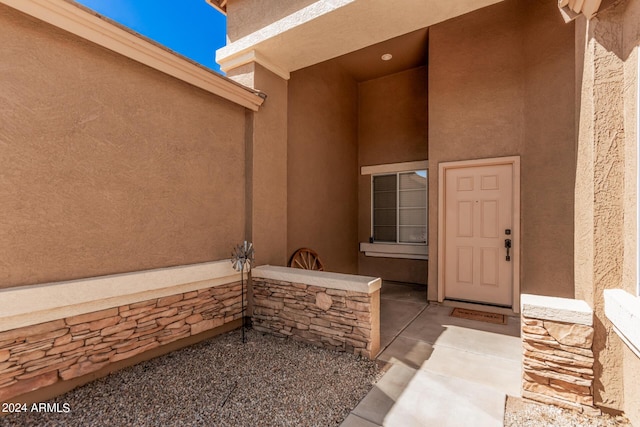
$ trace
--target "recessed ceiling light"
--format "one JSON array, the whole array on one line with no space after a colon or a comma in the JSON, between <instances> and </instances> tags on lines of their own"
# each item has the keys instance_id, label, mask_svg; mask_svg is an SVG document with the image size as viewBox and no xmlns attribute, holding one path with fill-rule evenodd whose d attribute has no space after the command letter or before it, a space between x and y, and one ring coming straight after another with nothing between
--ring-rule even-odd
<instances>
[{"instance_id":1,"label":"recessed ceiling light","mask_svg":"<svg viewBox=\"0 0 640 427\"><path fill-rule=\"evenodd\" d=\"M387 61L391 60L393 56L391 55L393 54L385 53L387 54L383 54L381 57L382 60Z\"/></svg>"}]
</instances>

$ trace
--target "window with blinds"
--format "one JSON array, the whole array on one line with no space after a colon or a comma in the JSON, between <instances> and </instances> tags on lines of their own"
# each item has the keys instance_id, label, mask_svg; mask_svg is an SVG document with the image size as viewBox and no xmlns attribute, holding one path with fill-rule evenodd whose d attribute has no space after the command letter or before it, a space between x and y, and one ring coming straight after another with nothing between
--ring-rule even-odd
<instances>
[{"instance_id":1,"label":"window with blinds","mask_svg":"<svg viewBox=\"0 0 640 427\"><path fill-rule=\"evenodd\" d=\"M426 244L427 238L427 170L414 171L380 175L373 175L372 180L372 236L374 242L382 242L420 244Z\"/></svg>"}]
</instances>

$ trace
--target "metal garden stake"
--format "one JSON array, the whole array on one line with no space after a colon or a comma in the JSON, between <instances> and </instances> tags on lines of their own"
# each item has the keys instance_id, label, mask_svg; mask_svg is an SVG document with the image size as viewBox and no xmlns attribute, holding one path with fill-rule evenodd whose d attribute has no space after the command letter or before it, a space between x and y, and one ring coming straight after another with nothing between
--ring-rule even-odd
<instances>
[{"instance_id":1,"label":"metal garden stake","mask_svg":"<svg viewBox=\"0 0 640 427\"><path fill-rule=\"evenodd\" d=\"M234 270L241 272L241 293L242 327L242 342L246 343L245 332L245 317L244 294L244 271L250 272L252 263L254 262L254 251L252 243L246 241L234 248L231 260Z\"/></svg>"}]
</instances>

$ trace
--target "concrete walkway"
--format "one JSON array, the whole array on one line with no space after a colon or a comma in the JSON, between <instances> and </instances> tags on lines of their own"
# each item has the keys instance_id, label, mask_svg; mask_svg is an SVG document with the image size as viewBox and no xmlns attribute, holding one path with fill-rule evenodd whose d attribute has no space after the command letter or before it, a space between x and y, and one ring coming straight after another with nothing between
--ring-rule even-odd
<instances>
[{"instance_id":1,"label":"concrete walkway","mask_svg":"<svg viewBox=\"0 0 640 427\"><path fill-rule=\"evenodd\" d=\"M383 350L377 359L388 363L389 369L369 393L343 422L342 427L365 426L502 426L506 395L519 396L521 379L520 317L509 317L506 326L450 317L451 308L436 304L426 305L426 291L424 287L384 282L381 295L381 338Z\"/></svg>"}]
</instances>

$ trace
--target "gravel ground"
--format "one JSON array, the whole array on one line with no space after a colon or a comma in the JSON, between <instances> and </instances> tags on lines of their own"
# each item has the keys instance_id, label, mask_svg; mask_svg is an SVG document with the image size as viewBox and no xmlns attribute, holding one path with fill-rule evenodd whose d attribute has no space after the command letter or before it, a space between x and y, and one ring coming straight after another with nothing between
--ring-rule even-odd
<instances>
[{"instance_id":1,"label":"gravel ground","mask_svg":"<svg viewBox=\"0 0 640 427\"><path fill-rule=\"evenodd\" d=\"M247 332L247 343L242 345L239 331L235 331L115 373L53 399L48 403L67 403L72 411L68 413L16 413L0 418L0 426L198 426L338 426L371 388L380 375L376 363L353 355L329 351L289 340L283 340L253 331Z\"/></svg>"},{"instance_id":2,"label":"gravel ground","mask_svg":"<svg viewBox=\"0 0 640 427\"><path fill-rule=\"evenodd\" d=\"M609 427L619 426L632 427L626 418L619 416L613 416L606 414L596 417L592 417L554 406L537 404L529 401L525 401L518 398L508 397L506 407L504 425L506 427Z\"/></svg>"}]
</instances>

